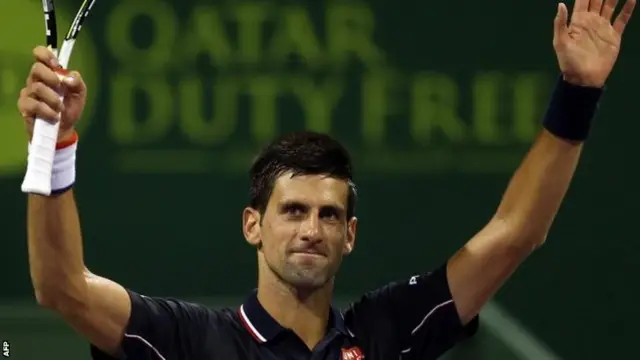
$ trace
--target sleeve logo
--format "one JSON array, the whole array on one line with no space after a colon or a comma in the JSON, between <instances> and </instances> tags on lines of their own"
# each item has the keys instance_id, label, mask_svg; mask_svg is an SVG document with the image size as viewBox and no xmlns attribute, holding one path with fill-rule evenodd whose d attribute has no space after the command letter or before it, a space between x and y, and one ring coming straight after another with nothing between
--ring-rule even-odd
<instances>
[{"instance_id":1,"label":"sleeve logo","mask_svg":"<svg viewBox=\"0 0 640 360\"><path fill-rule=\"evenodd\" d=\"M409 285L416 285L418 281L419 275L414 275L416 276L412 276L409 281Z\"/></svg>"}]
</instances>

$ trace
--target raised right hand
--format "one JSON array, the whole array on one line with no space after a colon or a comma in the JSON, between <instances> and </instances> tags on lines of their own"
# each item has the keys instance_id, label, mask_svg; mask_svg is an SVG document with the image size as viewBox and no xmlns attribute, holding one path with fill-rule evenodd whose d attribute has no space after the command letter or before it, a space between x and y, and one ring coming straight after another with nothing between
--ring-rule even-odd
<instances>
[{"instance_id":1,"label":"raised right hand","mask_svg":"<svg viewBox=\"0 0 640 360\"><path fill-rule=\"evenodd\" d=\"M60 128L58 140L64 140L72 135L74 126L78 121L85 106L87 91L86 85L77 71L73 71L60 78L57 73L61 73L61 69L54 54L47 48L43 46L37 46L33 51L35 62L31 69L26 82L26 87L21 90L17 105L22 116L26 122L28 135L32 136L35 117L52 122L60 121ZM60 101L59 95L64 95L64 100Z\"/></svg>"}]
</instances>

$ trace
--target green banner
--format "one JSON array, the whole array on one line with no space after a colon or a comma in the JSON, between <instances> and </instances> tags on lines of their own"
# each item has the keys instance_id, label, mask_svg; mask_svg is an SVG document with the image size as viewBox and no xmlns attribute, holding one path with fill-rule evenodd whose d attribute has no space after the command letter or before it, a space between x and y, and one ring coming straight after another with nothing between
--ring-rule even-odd
<instances>
[{"instance_id":1,"label":"green banner","mask_svg":"<svg viewBox=\"0 0 640 360\"><path fill-rule=\"evenodd\" d=\"M388 1L222 1L99 1L81 34L70 65L83 73L91 94L81 127L77 196L82 217L86 262L93 271L147 294L187 297L242 296L255 286L255 255L240 234L240 214L248 199L247 165L260 147L281 132L305 129L328 132L343 140L354 155L361 198L358 210L360 226L356 251L346 262L337 283L339 296L351 297L390 281L427 271L441 264L491 217L510 176L535 137L557 70L551 42L555 2L408 2L402 6ZM611 79L575 182L546 243L497 295L498 302L565 359L633 357L634 319L640 318L633 299L638 295L634 255L639 249L634 221L640 176L633 165L633 144L640 129L633 106L636 96L633 80L639 77L640 49L636 44L640 33L631 23L617 68ZM0 273L4 275L0 296L8 302L34 298L28 273L25 225L25 196L19 191L26 158L24 127L15 104L31 62L31 48L45 41L40 0L5 0L0 3L0 32L12 35L0 42L0 214L2 220ZM59 1L60 25L67 26L76 10L75 2ZM511 354L504 359L524 357Z\"/></svg>"}]
</instances>

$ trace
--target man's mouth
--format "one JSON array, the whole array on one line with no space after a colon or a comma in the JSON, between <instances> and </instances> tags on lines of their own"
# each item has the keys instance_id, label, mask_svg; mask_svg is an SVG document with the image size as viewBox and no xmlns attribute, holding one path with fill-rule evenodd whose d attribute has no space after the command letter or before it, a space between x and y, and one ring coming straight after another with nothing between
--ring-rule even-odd
<instances>
[{"instance_id":1,"label":"man's mouth","mask_svg":"<svg viewBox=\"0 0 640 360\"><path fill-rule=\"evenodd\" d=\"M296 250L292 251L292 254L297 255L309 256L320 257L326 257L323 253L315 249L299 249L301 250Z\"/></svg>"}]
</instances>

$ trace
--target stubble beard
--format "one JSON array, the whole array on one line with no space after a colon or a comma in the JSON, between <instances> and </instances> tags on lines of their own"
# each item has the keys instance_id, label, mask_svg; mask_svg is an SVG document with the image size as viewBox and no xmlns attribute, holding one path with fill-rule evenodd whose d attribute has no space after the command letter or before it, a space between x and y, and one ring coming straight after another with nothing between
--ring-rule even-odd
<instances>
[{"instance_id":1,"label":"stubble beard","mask_svg":"<svg viewBox=\"0 0 640 360\"><path fill-rule=\"evenodd\" d=\"M330 264L323 266L305 266L285 260L281 269L278 269L270 264L269 266L276 276L287 285L300 290L311 291L324 287L335 275L337 271L337 266Z\"/></svg>"}]
</instances>

